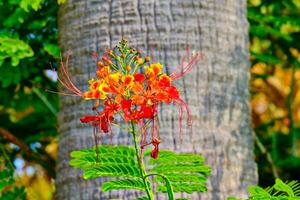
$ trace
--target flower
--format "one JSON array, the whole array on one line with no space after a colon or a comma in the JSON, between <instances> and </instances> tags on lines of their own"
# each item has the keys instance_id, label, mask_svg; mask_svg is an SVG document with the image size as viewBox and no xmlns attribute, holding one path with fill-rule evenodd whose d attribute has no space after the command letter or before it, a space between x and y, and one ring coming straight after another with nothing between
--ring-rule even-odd
<instances>
[{"instance_id":1,"label":"flower","mask_svg":"<svg viewBox=\"0 0 300 200\"><path fill-rule=\"evenodd\" d=\"M98 55L94 54L97 65L96 75L94 79L89 80L89 86L87 91L81 92L72 82L66 68L62 64L62 71L65 78L60 82L75 95L79 96L87 100L96 100L93 110L97 113L94 115L87 115L79 119L83 123L91 123L94 128L105 133L111 132L111 125L114 121L115 115L120 115L124 121L133 123L139 126L142 132L141 149L150 144L154 146L151 155L154 159L158 157L159 151L158 147L160 143L158 127L158 105L163 104L174 104L178 106L179 112L179 128L181 133L183 110L184 108L188 114L188 123L190 126L192 122L188 105L181 99L179 89L174 85L173 81L178 79L191 70L194 65L199 61L202 55L198 54L194 55L189 61L183 60L181 64L169 75L164 72L164 67L160 62L150 63L151 58L149 56L141 57L141 52L129 47L126 41L122 40L119 46L111 50L106 50L100 61ZM146 129L146 124L151 124L151 142L147 144ZM138 72L144 69L144 73ZM102 110L98 110L101 105Z\"/></svg>"}]
</instances>

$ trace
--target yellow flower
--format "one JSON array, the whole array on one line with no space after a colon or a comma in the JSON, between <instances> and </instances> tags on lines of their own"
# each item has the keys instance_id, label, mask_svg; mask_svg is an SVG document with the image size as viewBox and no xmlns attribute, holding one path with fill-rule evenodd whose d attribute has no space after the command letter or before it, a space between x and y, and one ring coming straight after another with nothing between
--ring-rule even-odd
<instances>
[{"instance_id":1,"label":"yellow flower","mask_svg":"<svg viewBox=\"0 0 300 200\"><path fill-rule=\"evenodd\" d=\"M132 86L134 82L134 76L132 75L126 75L122 76L122 82L127 86Z\"/></svg>"},{"instance_id":2,"label":"yellow flower","mask_svg":"<svg viewBox=\"0 0 300 200\"><path fill-rule=\"evenodd\" d=\"M144 66L145 72L145 74L149 77L153 77L154 76L154 72L152 68L148 66Z\"/></svg>"},{"instance_id":3,"label":"yellow flower","mask_svg":"<svg viewBox=\"0 0 300 200\"><path fill-rule=\"evenodd\" d=\"M139 65L143 64L144 62L145 61L141 58L138 58L137 63Z\"/></svg>"},{"instance_id":4,"label":"yellow flower","mask_svg":"<svg viewBox=\"0 0 300 200\"><path fill-rule=\"evenodd\" d=\"M152 68L155 75L155 76L161 74L162 72L162 70L163 66L159 63L154 63L149 66Z\"/></svg>"},{"instance_id":5,"label":"yellow flower","mask_svg":"<svg viewBox=\"0 0 300 200\"><path fill-rule=\"evenodd\" d=\"M109 81L113 83L118 83L120 79L121 75L121 73L119 72L114 72L116 73L111 73L109 76Z\"/></svg>"}]
</instances>

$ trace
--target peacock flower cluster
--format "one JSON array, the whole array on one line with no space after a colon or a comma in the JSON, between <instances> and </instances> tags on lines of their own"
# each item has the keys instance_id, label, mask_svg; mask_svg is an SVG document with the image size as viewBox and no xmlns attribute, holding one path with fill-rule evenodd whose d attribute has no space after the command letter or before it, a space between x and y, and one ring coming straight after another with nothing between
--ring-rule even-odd
<instances>
[{"instance_id":1,"label":"peacock flower cluster","mask_svg":"<svg viewBox=\"0 0 300 200\"><path fill-rule=\"evenodd\" d=\"M146 145L153 145L153 149L150 155L154 158L158 158L160 140L158 128L158 110L160 104L174 104L178 106L179 114L179 129L181 134L183 111L185 109L188 115L188 123L190 127L192 122L188 105L184 102L180 96L180 92L173 82L181 77L189 71L201 59L201 54L198 53L191 57L188 61L184 60L172 73L168 74L164 73L164 66L158 62L151 62L150 56L142 57L141 52L128 46L126 41L122 40L114 49L106 51L100 60L97 54L94 55L97 65L97 70L94 78L89 80L89 87L88 91L82 92L73 84L65 66L62 62L62 72L63 78L59 79L62 85L68 89L74 94L88 100L94 100L95 103L92 109L95 111L95 115L87 115L80 118L81 123L89 123L93 126L97 133L112 133L112 125L117 123L115 119L117 114L125 121L138 126L142 137L140 146L142 151ZM147 135L149 131L151 134L151 141L147 141Z\"/></svg>"}]
</instances>

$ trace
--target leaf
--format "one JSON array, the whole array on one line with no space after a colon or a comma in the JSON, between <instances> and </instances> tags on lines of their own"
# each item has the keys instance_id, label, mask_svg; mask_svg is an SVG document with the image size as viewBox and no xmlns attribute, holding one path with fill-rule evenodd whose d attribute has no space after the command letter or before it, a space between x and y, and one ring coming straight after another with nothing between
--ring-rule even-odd
<instances>
[{"instance_id":1,"label":"leaf","mask_svg":"<svg viewBox=\"0 0 300 200\"><path fill-rule=\"evenodd\" d=\"M292 190L295 196L300 197L300 183L296 181L292 181L286 184L292 189Z\"/></svg>"},{"instance_id":2,"label":"leaf","mask_svg":"<svg viewBox=\"0 0 300 200\"><path fill-rule=\"evenodd\" d=\"M158 158L156 159L150 158L148 162L153 165L149 171L149 173L154 175L155 177L154 181L158 183L158 191L167 192L171 189L166 188L165 181L162 177L166 177L171 184L174 192L184 192L188 193L199 192L203 192L207 190L206 185L206 178L211 172L211 168L207 166L203 165L205 159L203 156L199 155L184 153L177 153L169 151L161 150ZM145 152L145 156L150 157L150 151ZM163 176L155 176L156 172Z\"/></svg>"},{"instance_id":3,"label":"leaf","mask_svg":"<svg viewBox=\"0 0 300 200\"><path fill-rule=\"evenodd\" d=\"M21 27L23 23L24 23L28 16L26 12L22 9L20 8L16 8L14 12L6 18L5 19L3 23L3 25L7 28L17 28Z\"/></svg>"},{"instance_id":4,"label":"leaf","mask_svg":"<svg viewBox=\"0 0 300 200\"><path fill-rule=\"evenodd\" d=\"M45 44L44 46L44 50L50 55L54 57L55 59L59 59L60 57L60 50L58 46L59 45L53 44Z\"/></svg>"},{"instance_id":5,"label":"leaf","mask_svg":"<svg viewBox=\"0 0 300 200\"><path fill-rule=\"evenodd\" d=\"M35 54L34 53L30 46L23 41L15 38L11 38L6 36L0 36L0 61L2 61L2 62L7 58L11 58L11 64L12 66L16 66L18 65L20 60L27 57L31 57Z\"/></svg>"},{"instance_id":6,"label":"leaf","mask_svg":"<svg viewBox=\"0 0 300 200\"><path fill-rule=\"evenodd\" d=\"M269 35L275 36L276 37L281 38L286 41L290 42L294 39L291 36L285 33L280 32L280 31L268 26L264 25L252 25L250 28L250 33L257 36L261 37L265 37Z\"/></svg>"},{"instance_id":7,"label":"leaf","mask_svg":"<svg viewBox=\"0 0 300 200\"><path fill-rule=\"evenodd\" d=\"M172 185L174 192L184 192L190 194L194 192L203 192L207 191L205 184L198 184L180 183L172 183ZM157 189L159 191L163 192L167 192L167 187L164 185L159 185Z\"/></svg>"},{"instance_id":8,"label":"leaf","mask_svg":"<svg viewBox=\"0 0 300 200\"><path fill-rule=\"evenodd\" d=\"M2 87L5 88L9 86L14 83L14 84L18 84L21 80L21 71L19 67L18 68L14 68L0 67L0 82L2 82Z\"/></svg>"},{"instance_id":9,"label":"leaf","mask_svg":"<svg viewBox=\"0 0 300 200\"><path fill-rule=\"evenodd\" d=\"M36 11L41 8L41 4L45 1L43 0L21 0L20 4L19 4L21 8L25 10L27 12L29 12L29 8L31 8L35 11Z\"/></svg>"},{"instance_id":10,"label":"leaf","mask_svg":"<svg viewBox=\"0 0 300 200\"><path fill-rule=\"evenodd\" d=\"M86 179L91 179L105 176L118 177L128 177L139 178L140 176L139 170L138 166L134 166L127 164L104 163L99 163L101 164L94 165L88 168L85 168L84 170L83 177Z\"/></svg>"},{"instance_id":11,"label":"leaf","mask_svg":"<svg viewBox=\"0 0 300 200\"><path fill-rule=\"evenodd\" d=\"M105 176L114 177L123 177L128 178L125 180L109 181L101 187L105 192L114 189L137 189L144 190L143 183L140 174L138 163L135 159L135 151L133 148L125 146L116 146L102 145L97 148L86 149L72 152L71 155L72 159L69 164L84 171L82 176L86 179L91 179ZM158 159L155 160L150 157L150 151L145 152L144 156L148 163L149 171L148 176L155 176L154 180L158 185L158 191L164 192L168 192L169 198L173 199L173 192L184 192L189 193L206 191L206 177L210 174L211 170L210 167L203 165L204 161L204 156L182 153L177 153L162 150ZM98 150L98 158L96 152Z\"/></svg>"},{"instance_id":12,"label":"leaf","mask_svg":"<svg viewBox=\"0 0 300 200\"><path fill-rule=\"evenodd\" d=\"M165 176L172 182L181 182L198 183L205 183L206 181L206 177L200 174L189 174L169 173L164 173ZM158 181L165 182L159 177L157 177L157 179L161 179Z\"/></svg>"},{"instance_id":13,"label":"leaf","mask_svg":"<svg viewBox=\"0 0 300 200\"><path fill-rule=\"evenodd\" d=\"M271 64L277 64L281 62L280 59L275 56L264 53L263 54L259 53L255 53L251 51L251 56L253 56L256 60L265 62Z\"/></svg>"},{"instance_id":14,"label":"leaf","mask_svg":"<svg viewBox=\"0 0 300 200\"><path fill-rule=\"evenodd\" d=\"M122 180L117 180L106 182L103 183L101 187L102 189L102 191L106 192L112 190L120 190L118 189L126 190L130 189L141 190L145 191L144 185L142 180L140 179L126 179Z\"/></svg>"},{"instance_id":15,"label":"leaf","mask_svg":"<svg viewBox=\"0 0 300 200\"><path fill-rule=\"evenodd\" d=\"M287 184L286 184L281 180L277 178L275 182L275 185L273 186L274 188L275 189L279 191L287 193L289 197L293 197L295 196L291 187Z\"/></svg>"},{"instance_id":16,"label":"leaf","mask_svg":"<svg viewBox=\"0 0 300 200\"><path fill-rule=\"evenodd\" d=\"M152 159L148 162L152 164L161 163L159 164L163 163L167 164L174 163L181 163L190 162L188 163L194 162L203 163L205 159L202 156L193 154L183 154L177 155L176 153L169 151L160 151L160 156L156 159Z\"/></svg>"},{"instance_id":17,"label":"leaf","mask_svg":"<svg viewBox=\"0 0 300 200\"><path fill-rule=\"evenodd\" d=\"M102 163L115 163L120 164L122 163L132 165L132 166L136 164L134 159L135 157L134 150L123 146L121 146L117 149L114 147L103 145L98 148L98 159L99 164ZM71 166L84 169L85 168L92 166L97 163L97 154L95 149L89 149L85 150L75 151L71 152L71 157L75 158L74 159L70 161Z\"/></svg>"},{"instance_id":18,"label":"leaf","mask_svg":"<svg viewBox=\"0 0 300 200\"><path fill-rule=\"evenodd\" d=\"M57 0L57 2L59 5L62 4L66 3L67 0Z\"/></svg>"},{"instance_id":19,"label":"leaf","mask_svg":"<svg viewBox=\"0 0 300 200\"><path fill-rule=\"evenodd\" d=\"M203 174L208 176L211 172L211 171L210 167L206 166L195 165L183 164L175 164L171 165L164 165L156 166L151 169L152 172L162 172L166 173L171 172L194 172L203 173Z\"/></svg>"},{"instance_id":20,"label":"leaf","mask_svg":"<svg viewBox=\"0 0 300 200\"><path fill-rule=\"evenodd\" d=\"M249 186L248 188L248 192L249 192L251 196L258 196L265 197L269 197L271 196L267 191L262 188L258 186Z\"/></svg>"},{"instance_id":21,"label":"leaf","mask_svg":"<svg viewBox=\"0 0 300 200\"><path fill-rule=\"evenodd\" d=\"M85 179L89 179L96 178L104 176L119 177L130 177L139 178L140 174L138 164L135 160L135 152L133 148L125 146L116 146L102 145L97 148L98 154L98 159L97 157L96 148L80 150L81 151L75 151L71 152L71 157L74 158L70 161L70 165L74 167L79 168L83 170L83 175Z\"/></svg>"}]
</instances>

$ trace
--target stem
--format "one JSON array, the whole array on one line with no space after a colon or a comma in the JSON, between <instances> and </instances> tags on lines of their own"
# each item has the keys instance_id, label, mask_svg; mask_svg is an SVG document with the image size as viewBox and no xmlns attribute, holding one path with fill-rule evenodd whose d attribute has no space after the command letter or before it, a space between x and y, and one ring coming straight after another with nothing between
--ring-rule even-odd
<instances>
[{"instance_id":1,"label":"stem","mask_svg":"<svg viewBox=\"0 0 300 200\"><path fill-rule=\"evenodd\" d=\"M267 160L269 163L272 169L272 171L274 178L279 178L278 169L277 171L276 165L275 165L272 157L265 147L260 140L254 131L252 131L252 133L255 139L255 141L258 147L262 154L264 154L266 156Z\"/></svg>"},{"instance_id":2,"label":"stem","mask_svg":"<svg viewBox=\"0 0 300 200\"><path fill-rule=\"evenodd\" d=\"M173 200L175 199L174 195L174 191L171 183L169 179L165 176L161 174L155 173L151 174L148 174L143 177L146 178L150 176L156 176L154 175L162 177L166 183L166 186L168 194L169 200Z\"/></svg>"},{"instance_id":3,"label":"stem","mask_svg":"<svg viewBox=\"0 0 300 200\"><path fill-rule=\"evenodd\" d=\"M135 126L134 122L131 122L132 129L132 133L134 140L134 144L136 153L137 161L139 164L139 168L141 177L143 180L143 181L147 195L150 200L154 200L154 196L152 191L148 184L147 185L148 176L145 170L145 168L142 162L141 161L141 157L139 151L138 144L138 140L136 136L135 127Z\"/></svg>"}]
</instances>

